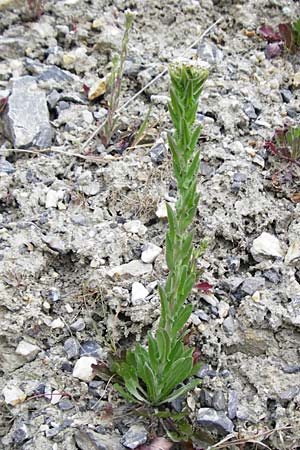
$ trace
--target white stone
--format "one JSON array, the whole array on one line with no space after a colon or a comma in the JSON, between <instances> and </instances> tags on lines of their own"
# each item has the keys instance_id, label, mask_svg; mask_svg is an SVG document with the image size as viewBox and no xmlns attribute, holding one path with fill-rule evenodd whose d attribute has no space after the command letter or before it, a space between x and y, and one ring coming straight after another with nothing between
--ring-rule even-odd
<instances>
[{"instance_id":1,"label":"white stone","mask_svg":"<svg viewBox=\"0 0 300 450\"><path fill-rule=\"evenodd\" d=\"M140 236L144 236L147 231L147 227L146 227L138 220L131 220L133 221L129 221L124 224L124 229L129 233L137 234Z\"/></svg>"},{"instance_id":2,"label":"white stone","mask_svg":"<svg viewBox=\"0 0 300 450\"><path fill-rule=\"evenodd\" d=\"M22 390L15 386L11 386L7 385L3 390L2 393L4 397L6 404L10 404L10 405L14 406L20 403L24 402L25 398L26 400L26 396L25 394Z\"/></svg>"},{"instance_id":3,"label":"white stone","mask_svg":"<svg viewBox=\"0 0 300 450\"><path fill-rule=\"evenodd\" d=\"M59 403L60 399L62 398L62 394L58 390L54 390L51 395L51 404L55 405L55 404Z\"/></svg>"},{"instance_id":4,"label":"white stone","mask_svg":"<svg viewBox=\"0 0 300 450\"><path fill-rule=\"evenodd\" d=\"M298 240L294 240L289 247L285 258L285 263L288 264L294 263L299 260L300 256L300 241Z\"/></svg>"},{"instance_id":5,"label":"white stone","mask_svg":"<svg viewBox=\"0 0 300 450\"><path fill-rule=\"evenodd\" d=\"M141 303L149 294L149 292L142 284L138 282L134 282L132 285L132 289L131 300L133 305L137 305Z\"/></svg>"},{"instance_id":6,"label":"white stone","mask_svg":"<svg viewBox=\"0 0 300 450\"><path fill-rule=\"evenodd\" d=\"M38 346L30 343L24 340L20 342L19 343L16 349L16 353L21 356L25 357L28 360L26 361L31 361L35 358L39 351L40 350Z\"/></svg>"},{"instance_id":7,"label":"white stone","mask_svg":"<svg viewBox=\"0 0 300 450\"><path fill-rule=\"evenodd\" d=\"M221 299L218 308L219 316L220 318L224 318L228 316L229 311L230 307L229 304L222 300Z\"/></svg>"},{"instance_id":8,"label":"white stone","mask_svg":"<svg viewBox=\"0 0 300 450\"><path fill-rule=\"evenodd\" d=\"M150 243L149 243L145 245L142 253L141 258L144 263L153 263L158 256L159 256L162 251L162 249L154 244Z\"/></svg>"},{"instance_id":9,"label":"white stone","mask_svg":"<svg viewBox=\"0 0 300 450\"><path fill-rule=\"evenodd\" d=\"M129 263L114 267L115 268L110 269L106 272L109 277L112 278L119 278L129 276L134 276L136 277L144 274L149 273L152 271L152 264L146 264L139 260L134 260L130 262Z\"/></svg>"},{"instance_id":10,"label":"white stone","mask_svg":"<svg viewBox=\"0 0 300 450\"><path fill-rule=\"evenodd\" d=\"M284 253L280 243L279 239L267 232L263 232L260 236L253 241L253 244L251 249L251 253L254 259L259 262L263 260L264 256L279 257L284 257Z\"/></svg>"},{"instance_id":11,"label":"white stone","mask_svg":"<svg viewBox=\"0 0 300 450\"><path fill-rule=\"evenodd\" d=\"M97 360L95 357L91 357L85 356L86 357L81 357L76 363L73 372L73 377L77 378L83 381L88 382L92 381L95 375L92 366L97 364Z\"/></svg>"},{"instance_id":12,"label":"white stone","mask_svg":"<svg viewBox=\"0 0 300 450\"><path fill-rule=\"evenodd\" d=\"M63 199L64 193L64 191L62 190L58 190L58 191L51 189L50 188L47 192L46 196L45 207L48 208L56 208L59 201L59 200Z\"/></svg>"},{"instance_id":13,"label":"white stone","mask_svg":"<svg viewBox=\"0 0 300 450\"><path fill-rule=\"evenodd\" d=\"M51 323L51 328L54 329L63 329L65 325L61 318L58 318L54 320Z\"/></svg>"},{"instance_id":14,"label":"white stone","mask_svg":"<svg viewBox=\"0 0 300 450\"><path fill-rule=\"evenodd\" d=\"M167 212L166 203L167 202L163 201L158 205L156 212L156 216L161 219L167 219Z\"/></svg>"}]
</instances>

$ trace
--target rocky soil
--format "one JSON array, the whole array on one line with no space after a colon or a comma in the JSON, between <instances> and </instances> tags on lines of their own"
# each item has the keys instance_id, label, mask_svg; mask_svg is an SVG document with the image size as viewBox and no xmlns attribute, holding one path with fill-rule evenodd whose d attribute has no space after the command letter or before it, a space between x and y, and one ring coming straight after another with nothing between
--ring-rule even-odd
<instances>
[{"instance_id":1,"label":"rocky soil","mask_svg":"<svg viewBox=\"0 0 300 450\"><path fill-rule=\"evenodd\" d=\"M124 108L112 145L105 149L97 135L84 145L105 116L108 96L103 79L110 73L113 55L120 52L126 9L134 12L122 89L122 105L184 52L194 40L218 19L223 19L185 55L201 61L211 69L197 116L203 127L201 138L202 160L199 188L202 194L196 224L196 239L209 238L209 248L199 264L204 270L202 280L214 286L210 295L195 291L190 298L195 308L189 326L204 365L198 374L203 385L171 407L177 411L186 408L196 431L211 432L214 444L224 437L249 441L246 447L235 445L226 448L262 448L251 441L263 441L270 449L300 449L300 242L299 175L267 153L263 145L288 118L292 124L300 121L300 55L285 55L270 61L264 55L265 42L256 34L260 25L292 21L299 13L299 2L290 0L147 0L46 0L42 15L34 20L25 1L0 0L0 97L1 101L0 170L0 424L0 448L50 450L133 449L165 435L155 420L134 415L134 408L121 399L109 381L96 375L91 364L104 364L112 354L145 339L160 313L156 285L165 280L164 239L167 227L164 202L175 202L176 192L165 134L171 127L167 113L168 77L164 75ZM130 149L137 130L152 103L148 128L139 145ZM193 448L210 448L205 437Z\"/></svg>"}]
</instances>

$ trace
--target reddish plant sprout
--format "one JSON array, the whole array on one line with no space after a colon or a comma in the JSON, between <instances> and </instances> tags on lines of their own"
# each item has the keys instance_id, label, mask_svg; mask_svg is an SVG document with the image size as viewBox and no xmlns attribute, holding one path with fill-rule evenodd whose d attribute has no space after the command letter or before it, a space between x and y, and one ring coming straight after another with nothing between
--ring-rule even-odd
<instances>
[{"instance_id":1,"label":"reddish plant sprout","mask_svg":"<svg viewBox=\"0 0 300 450\"><path fill-rule=\"evenodd\" d=\"M199 361L199 357L201 356L201 352L199 350L195 350L192 355L193 361L193 366L195 366Z\"/></svg>"},{"instance_id":2,"label":"reddish plant sprout","mask_svg":"<svg viewBox=\"0 0 300 450\"><path fill-rule=\"evenodd\" d=\"M213 286L207 282L199 282L194 285L194 288L196 288L202 292L205 293L211 293L211 288L212 290Z\"/></svg>"},{"instance_id":3,"label":"reddish plant sprout","mask_svg":"<svg viewBox=\"0 0 300 450\"><path fill-rule=\"evenodd\" d=\"M0 113L3 113L5 110L6 106L8 102L8 97L2 97L4 98L0 98Z\"/></svg>"},{"instance_id":4,"label":"reddish plant sprout","mask_svg":"<svg viewBox=\"0 0 300 450\"><path fill-rule=\"evenodd\" d=\"M268 151L272 153L276 156L300 167L300 125L296 125L296 126L285 124L282 129L276 129L273 137L271 141L267 141L264 146Z\"/></svg>"},{"instance_id":5,"label":"reddish plant sprout","mask_svg":"<svg viewBox=\"0 0 300 450\"><path fill-rule=\"evenodd\" d=\"M284 48L291 52L294 52L300 49L300 19L292 23L279 23L277 32L272 26L264 25L259 28L259 32L264 39L268 42L267 46L265 50L265 54L267 59L271 59L278 56L282 54Z\"/></svg>"}]
</instances>

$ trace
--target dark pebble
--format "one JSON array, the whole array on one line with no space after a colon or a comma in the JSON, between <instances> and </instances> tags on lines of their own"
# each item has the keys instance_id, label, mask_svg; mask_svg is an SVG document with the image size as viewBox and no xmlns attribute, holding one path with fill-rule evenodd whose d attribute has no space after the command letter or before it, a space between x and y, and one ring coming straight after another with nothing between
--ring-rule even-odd
<instances>
[{"instance_id":1,"label":"dark pebble","mask_svg":"<svg viewBox=\"0 0 300 450\"><path fill-rule=\"evenodd\" d=\"M13 433L12 437L13 441L17 444L21 444L27 440L28 438L29 440L29 434L28 429L25 423L21 423L16 429Z\"/></svg>"},{"instance_id":2,"label":"dark pebble","mask_svg":"<svg viewBox=\"0 0 300 450\"><path fill-rule=\"evenodd\" d=\"M72 402L67 398L64 398L59 401L58 405L61 410L66 411L71 409L75 407L74 406Z\"/></svg>"},{"instance_id":3,"label":"dark pebble","mask_svg":"<svg viewBox=\"0 0 300 450\"><path fill-rule=\"evenodd\" d=\"M202 407L211 407L212 405L212 396L207 390L203 388L200 392L200 403Z\"/></svg>"},{"instance_id":4,"label":"dark pebble","mask_svg":"<svg viewBox=\"0 0 300 450\"><path fill-rule=\"evenodd\" d=\"M79 344L77 340L75 338L71 337L67 339L64 344L64 349L67 354L68 359L74 359L78 357L79 355Z\"/></svg>"},{"instance_id":5,"label":"dark pebble","mask_svg":"<svg viewBox=\"0 0 300 450\"><path fill-rule=\"evenodd\" d=\"M16 169L14 167L12 164L4 159L1 159L0 162L0 173L3 173L10 174L14 173Z\"/></svg>"},{"instance_id":6,"label":"dark pebble","mask_svg":"<svg viewBox=\"0 0 300 450\"><path fill-rule=\"evenodd\" d=\"M244 113L250 118L248 119L253 119L253 120L257 118L257 115L254 106L250 103L246 103L243 108Z\"/></svg>"},{"instance_id":7,"label":"dark pebble","mask_svg":"<svg viewBox=\"0 0 300 450\"><path fill-rule=\"evenodd\" d=\"M283 89L279 92L281 93L282 99L285 103L289 103L292 98L293 95L291 91L287 89Z\"/></svg>"},{"instance_id":8,"label":"dark pebble","mask_svg":"<svg viewBox=\"0 0 300 450\"><path fill-rule=\"evenodd\" d=\"M224 395L222 391L219 390L215 392L212 399L212 405L215 410L220 411L225 410L226 406L226 401Z\"/></svg>"},{"instance_id":9,"label":"dark pebble","mask_svg":"<svg viewBox=\"0 0 300 450\"><path fill-rule=\"evenodd\" d=\"M72 364L67 361L68 362L64 362L61 367L61 370L67 372L72 373L73 369L73 368Z\"/></svg>"},{"instance_id":10,"label":"dark pebble","mask_svg":"<svg viewBox=\"0 0 300 450\"><path fill-rule=\"evenodd\" d=\"M277 284L281 281L281 277L275 269L271 269L269 270L265 270L267 271L263 272L263 276L269 281L275 284Z\"/></svg>"},{"instance_id":11,"label":"dark pebble","mask_svg":"<svg viewBox=\"0 0 300 450\"><path fill-rule=\"evenodd\" d=\"M238 400L238 395L236 391L234 390L229 390L228 395L228 416L230 419L234 419L236 417Z\"/></svg>"},{"instance_id":12,"label":"dark pebble","mask_svg":"<svg viewBox=\"0 0 300 450\"><path fill-rule=\"evenodd\" d=\"M165 148L164 144L159 144L150 149L150 154L151 160L157 164L160 164L165 158Z\"/></svg>"},{"instance_id":13,"label":"dark pebble","mask_svg":"<svg viewBox=\"0 0 300 450\"><path fill-rule=\"evenodd\" d=\"M85 356L91 356L98 357L101 350L101 348L99 344L97 342L93 341L87 341L83 343L82 342L80 349L80 357Z\"/></svg>"},{"instance_id":14,"label":"dark pebble","mask_svg":"<svg viewBox=\"0 0 300 450\"><path fill-rule=\"evenodd\" d=\"M300 372L300 364L299 366L293 365L295 366L287 366L283 367L282 371L289 374L293 374L298 373Z\"/></svg>"}]
</instances>

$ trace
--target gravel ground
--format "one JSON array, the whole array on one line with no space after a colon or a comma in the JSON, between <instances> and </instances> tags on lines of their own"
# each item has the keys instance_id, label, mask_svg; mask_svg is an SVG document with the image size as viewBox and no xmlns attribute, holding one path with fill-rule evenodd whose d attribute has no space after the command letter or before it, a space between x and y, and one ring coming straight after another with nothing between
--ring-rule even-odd
<instances>
[{"instance_id":1,"label":"gravel ground","mask_svg":"<svg viewBox=\"0 0 300 450\"><path fill-rule=\"evenodd\" d=\"M300 265L300 192L298 167L289 168L264 150L264 142L287 121L300 123L300 53L267 60L264 53L266 45L257 30L264 23L273 25L294 20L299 14L298 0L184 0L180 1L152 0L46 0L41 16L34 20L25 1L0 0L0 238L0 448L50 450L138 448L165 434L155 419L134 414L134 407L121 399L108 380L95 374L90 365L103 366L111 355L144 340L159 316L159 301L156 286L166 278L164 240L167 227L164 204L175 202L176 190L166 136L171 127L167 111L168 75L162 76L134 100L130 99L181 55L201 61L211 70L196 119L204 125L201 136L202 160L198 189L202 192L196 222L196 243L206 236L209 241L208 251L199 263L203 271L203 280L214 286L210 294L193 291L189 300L195 306L189 328L204 365L198 374L203 384L186 398L172 404L173 410L187 410L196 432L209 433L215 444L223 438L248 440L246 447L236 444L225 448L252 449L261 448L251 441L261 441L274 450L300 449ZM111 70L113 54L120 52L126 9L134 12L123 81L121 104L130 101L120 114L120 124L111 146L105 148L97 135L86 143L107 112L105 80ZM152 104L148 127L139 145L131 149L134 136ZM213 28L187 52L191 43L220 18ZM209 448L208 438L203 437L192 448ZM147 449L171 448L167 440ZM173 448L191 448L182 443Z\"/></svg>"}]
</instances>

